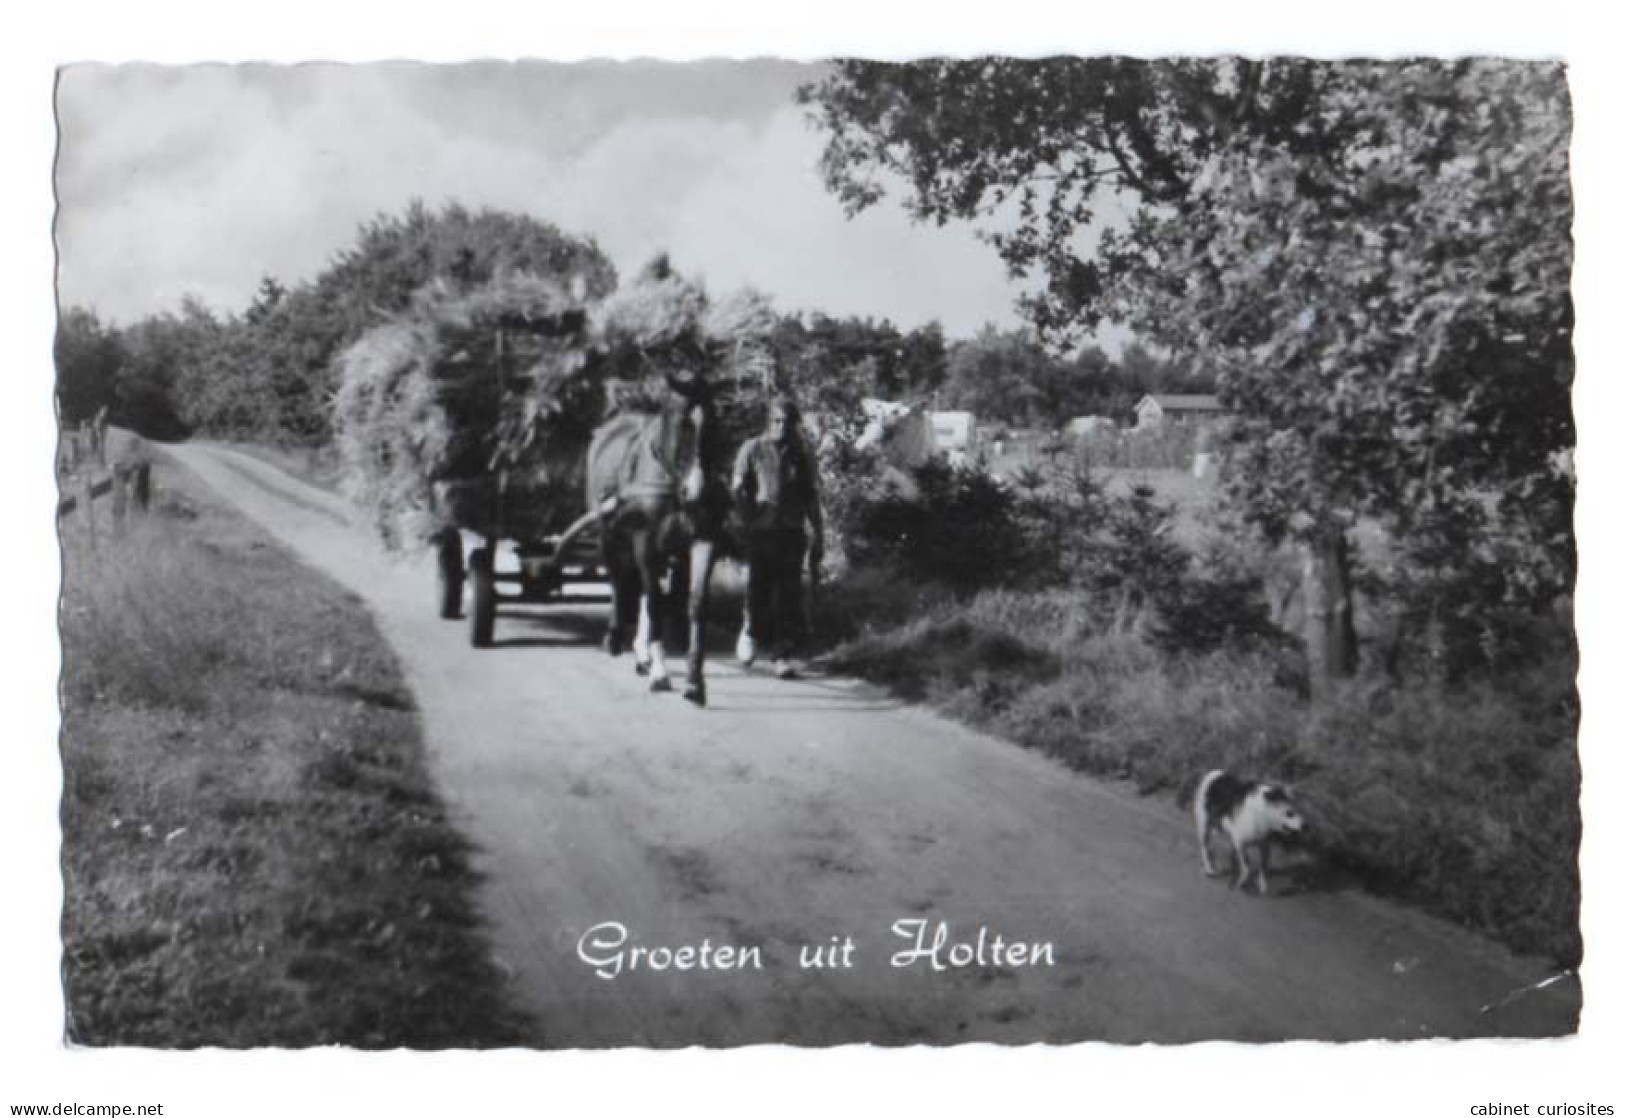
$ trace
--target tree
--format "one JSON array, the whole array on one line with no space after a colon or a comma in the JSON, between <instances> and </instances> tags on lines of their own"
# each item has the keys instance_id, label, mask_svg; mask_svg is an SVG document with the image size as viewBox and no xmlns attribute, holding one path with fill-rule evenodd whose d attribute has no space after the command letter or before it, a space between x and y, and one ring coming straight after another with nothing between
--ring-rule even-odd
<instances>
[{"instance_id":1,"label":"tree","mask_svg":"<svg viewBox=\"0 0 1625 1118\"><path fill-rule=\"evenodd\" d=\"M1193 361L1157 356L1137 340L1126 345L1117 363L1116 375L1119 386L1124 393L1132 397L1131 406L1147 394L1164 393L1212 393L1215 386L1212 372L1196 368Z\"/></svg>"},{"instance_id":2,"label":"tree","mask_svg":"<svg viewBox=\"0 0 1625 1118\"><path fill-rule=\"evenodd\" d=\"M933 321L902 336L898 365L900 395L927 397L942 385L947 375L948 347L940 322Z\"/></svg>"},{"instance_id":3,"label":"tree","mask_svg":"<svg viewBox=\"0 0 1625 1118\"><path fill-rule=\"evenodd\" d=\"M1068 419L1086 415L1108 415L1123 421L1132 420L1133 406L1146 392L1212 390L1181 365L1160 359L1138 344L1130 344L1117 362L1096 346L1087 346L1068 358L1057 357L1045 347L1032 327L1003 331L988 324L973 338L956 343L949 352L947 377L939 396L943 406L972 410L981 421L1047 430L1059 429Z\"/></svg>"},{"instance_id":4,"label":"tree","mask_svg":"<svg viewBox=\"0 0 1625 1118\"><path fill-rule=\"evenodd\" d=\"M1256 525L1305 548L1306 601L1322 612L1305 636L1321 684L1352 669L1347 529L1359 518L1376 518L1402 543L1448 562L1447 539L1476 557L1493 550L1514 569L1492 593L1534 603L1566 590L1573 580L1572 483L1552 462L1573 444L1570 270L1569 102L1560 65L1502 61L1331 63L1304 61L1061 59L1037 63L991 59L899 65L851 62L800 95L830 136L822 160L828 185L855 211L901 180L911 211L926 221L975 220L1004 207L1014 224L987 236L1012 273L1042 281L1023 308L1047 340L1060 344L1110 317L1213 370L1221 397L1237 413L1227 485Z\"/></svg>"},{"instance_id":5,"label":"tree","mask_svg":"<svg viewBox=\"0 0 1625 1118\"><path fill-rule=\"evenodd\" d=\"M988 324L971 339L955 344L949 356L947 379L942 392L943 401L952 407L972 411L980 421L1054 429L1064 418L1052 410L1046 387L1053 379L1050 368L1061 363L1044 350L1031 330L1002 331Z\"/></svg>"},{"instance_id":6,"label":"tree","mask_svg":"<svg viewBox=\"0 0 1625 1118\"><path fill-rule=\"evenodd\" d=\"M252 382L245 383L240 371L245 367L238 320L232 317L221 319L195 296L184 296L179 316L161 316L148 320L148 325L163 323L147 331L152 338L160 328L168 339L161 348L170 364L164 372L163 391L168 394L170 407L185 429L236 433L244 429L244 423L222 422L249 411L256 394Z\"/></svg>"},{"instance_id":7,"label":"tree","mask_svg":"<svg viewBox=\"0 0 1625 1118\"><path fill-rule=\"evenodd\" d=\"M453 203L436 212L415 200L401 216L380 215L360 228L356 242L339 253L332 264L309 285L299 287L278 300L267 327L276 335L269 373L279 402L281 428L287 436L303 441L324 441L329 432L329 402L336 385L332 359L369 329L407 310L415 295L434 280L450 292L470 291L507 272L580 280L589 298L601 298L616 287L615 269L593 241L570 236L554 226L529 216L490 209L471 210Z\"/></svg>"},{"instance_id":8,"label":"tree","mask_svg":"<svg viewBox=\"0 0 1625 1118\"><path fill-rule=\"evenodd\" d=\"M243 317L248 326L258 326L270 317L287 293L287 288L274 277L265 274L261 280L254 297Z\"/></svg>"},{"instance_id":9,"label":"tree","mask_svg":"<svg viewBox=\"0 0 1625 1118\"><path fill-rule=\"evenodd\" d=\"M66 426L72 426L92 416L102 407L112 405L115 399L117 374L124 359L116 332L103 324L93 310L74 306L62 311L53 348L57 373L56 389L60 421Z\"/></svg>"},{"instance_id":10,"label":"tree","mask_svg":"<svg viewBox=\"0 0 1625 1118\"><path fill-rule=\"evenodd\" d=\"M792 391L800 400L804 410L830 420L862 427L860 401L867 396L923 402L945 381L948 348L939 324L933 322L904 334L890 321L851 317L836 318L816 312L805 320L796 313L779 317L770 343L782 388Z\"/></svg>"},{"instance_id":11,"label":"tree","mask_svg":"<svg viewBox=\"0 0 1625 1118\"><path fill-rule=\"evenodd\" d=\"M450 205L436 212L415 201L400 215L380 215L359 228L355 242L337 253L328 267L314 279L289 286L270 276L264 277L244 314L205 324L192 313L182 319L210 336L210 344L191 347L188 362L173 371L179 412L191 427L216 433L319 445L331 435L331 401L336 388L335 357L372 327L402 315L431 284L441 297L476 290L502 274L527 273L566 282L578 277L590 298L600 298L615 287L615 270L594 243L569 236L553 226L525 215Z\"/></svg>"},{"instance_id":12,"label":"tree","mask_svg":"<svg viewBox=\"0 0 1625 1118\"><path fill-rule=\"evenodd\" d=\"M198 316L200 305L189 301L182 317L167 313L148 317L122 329L119 336L123 362L116 376L114 400L109 412L112 420L151 439L170 440L186 436L189 427L178 411L177 402L181 394L176 390L182 370L195 367L202 351Z\"/></svg>"}]
</instances>

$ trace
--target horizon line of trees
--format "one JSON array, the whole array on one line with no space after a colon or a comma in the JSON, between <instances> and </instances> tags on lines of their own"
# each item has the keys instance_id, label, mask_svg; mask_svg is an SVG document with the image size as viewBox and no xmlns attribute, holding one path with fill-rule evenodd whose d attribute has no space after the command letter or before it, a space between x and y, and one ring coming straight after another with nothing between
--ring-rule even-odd
<instances>
[{"instance_id":1,"label":"horizon line of trees","mask_svg":"<svg viewBox=\"0 0 1625 1118\"><path fill-rule=\"evenodd\" d=\"M106 406L114 422L163 441L196 434L297 445L321 445L331 437L331 399L337 383L333 359L369 329L406 311L415 293L434 281L466 287L488 281L502 270L532 270L545 275L581 272L595 298L616 287L615 269L591 240L575 241L544 221L492 209L470 210L453 202L437 212L416 201L401 215L379 215L359 228L356 240L313 279L290 285L266 275L242 312L219 313L194 296L186 296L177 310L152 313L123 325L103 320L91 307L62 307L56 337L57 391L61 421L70 425ZM970 338L949 340L937 321L906 331L885 319L796 311L778 314L772 338L774 355L790 382L806 387L813 405L852 406L865 394L975 412L981 421L1013 427L1056 428L1075 415L1097 414L1125 420L1146 392L1212 391L1212 378L1132 342L1115 358L1094 344L1062 357L1047 350L1031 327L1001 328L989 323Z\"/></svg>"}]
</instances>

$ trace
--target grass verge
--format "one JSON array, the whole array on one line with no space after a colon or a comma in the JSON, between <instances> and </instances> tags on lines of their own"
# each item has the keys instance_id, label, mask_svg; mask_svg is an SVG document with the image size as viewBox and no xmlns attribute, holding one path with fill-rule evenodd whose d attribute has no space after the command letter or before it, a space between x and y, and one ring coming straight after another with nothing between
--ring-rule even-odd
<instances>
[{"instance_id":1,"label":"grass verge","mask_svg":"<svg viewBox=\"0 0 1625 1118\"><path fill-rule=\"evenodd\" d=\"M1281 661L1268 654L1167 655L1127 626L1103 626L1071 592L987 591L965 601L868 571L831 590L826 602L826 635L835 641L828 666L875 681L980 728L1054 756L1084 772L1133 781L1143 792L1188 791L1200 774L1214 767L1296 783L1315 831L1325 881L1353 878L1371 890L1409 901L1524 951L1570 966L1580 961L1579 907L1578 705L1572 635L1553 635L1553 656L1526 673L1451 690L1371 681L1356 683L1337 699L1311 706L1284 680Z\"/></svg>"},{"instance_id":2,"label":"grass verge","mask_svg":"<svg viewBox=\"0 0 1625 1118\"><path fill-rule=\"evenodd\" d=\"M70 1039L86 1045L223 1046L483 1047L534 1042L526 1022L505 999L475 908L469 847L453 828L427 773L418 719L398 667L359 600L299 563L179 467L159 459L153 513L92 552L76 519L64 520L62 800L64 981Z\"/></svg>"}]
</instances>

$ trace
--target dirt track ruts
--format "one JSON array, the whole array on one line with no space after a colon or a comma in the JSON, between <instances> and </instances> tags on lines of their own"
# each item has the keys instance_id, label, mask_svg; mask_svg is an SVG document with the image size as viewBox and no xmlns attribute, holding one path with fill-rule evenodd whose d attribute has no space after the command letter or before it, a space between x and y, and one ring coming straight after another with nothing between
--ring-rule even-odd
<instances>
[{"instance_id":1,"label":"dirt track ruts","mask_svg":"<svg viewBox=\"0 0 1625 1118\"><path fill-rule=\"evenodd\" d=\"M166 449L312 565L363 597L400 658L421 710L434 776L473 843L497 957L545 1047L878 1043L1262 1040L1566 1034L1575 1027L1580 995L1572 977L1533 991L1552 972L1454 927L1347 889L1312 890L1256 899L1202 878L1186 819L1171 806L1073 773L1045 758L898 703L861 682L824 678L785 683L712 654L709 710L648 692L627 661L598 651L604 604L584 601L504 609L492 650L471 650L465 624L436 618L429 559L384 555L338 499L240 453L191 444ZM627 927L637 946L760 947L760 970L668 969L601 978L576 953L583 932L611 921ZM899 920L947 922L951 939L1053 943L1054 966L894 967L893 956L910 945L892 929ZM851 936L851 968L800 968L800 947Z\"/></svg>"}]
</instances>

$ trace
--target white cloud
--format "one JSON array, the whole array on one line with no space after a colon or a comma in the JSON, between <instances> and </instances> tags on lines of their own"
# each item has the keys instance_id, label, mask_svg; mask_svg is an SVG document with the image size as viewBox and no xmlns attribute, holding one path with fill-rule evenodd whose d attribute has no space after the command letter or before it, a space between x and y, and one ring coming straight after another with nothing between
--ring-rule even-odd
<instances>
[{"instance_id":1,"label":"white cloud","mask_svg":"<svg viewBox=\"0 0 1625 1118\"><path fill-rule=\"evenodd\" d=\"M323 65L302 67L74 68L63 74L60 103L62 146L58 170L62 298L123 320L174 307L185 292L232 311L245 306L262 274L290 281L312 278L378 212L399 212L413 197L524 211L600 241L625 273L664 249L681 269L702 274L719 290L748 283L768 292L782 308L887 317L907 328L937 318L953 333L968 333L987 320L1012 321L1013 291L993 253L961 227L919 228L892 202L848 222L817 176L818 140L786 97L787 74L764 70L761 78L731 72L688 83L682 70L510 68L489 71ZM717 76L734 83L719 94Z\"/></svg>"},{"instance_id":2,"label":"white cloud","mask_svg":"<svg viewBox=\"0 0 1625 1118\"><path fill-rule=\"evenodd\" d=\"M778 295L788 307L891 318L905 327L938 318L954 333L967 333L989 319L1009 320L1013 292L993 251L963 227L923 227L910 222L897 203L889 201L848 221L836 199L825 190L817 168L820 139L806 128L798 111L785 109L751 143L723 152L691 193L673 228L673 252L679 259L693 259L721 285L748 283Z\"/></svg>"}]
</instances>

